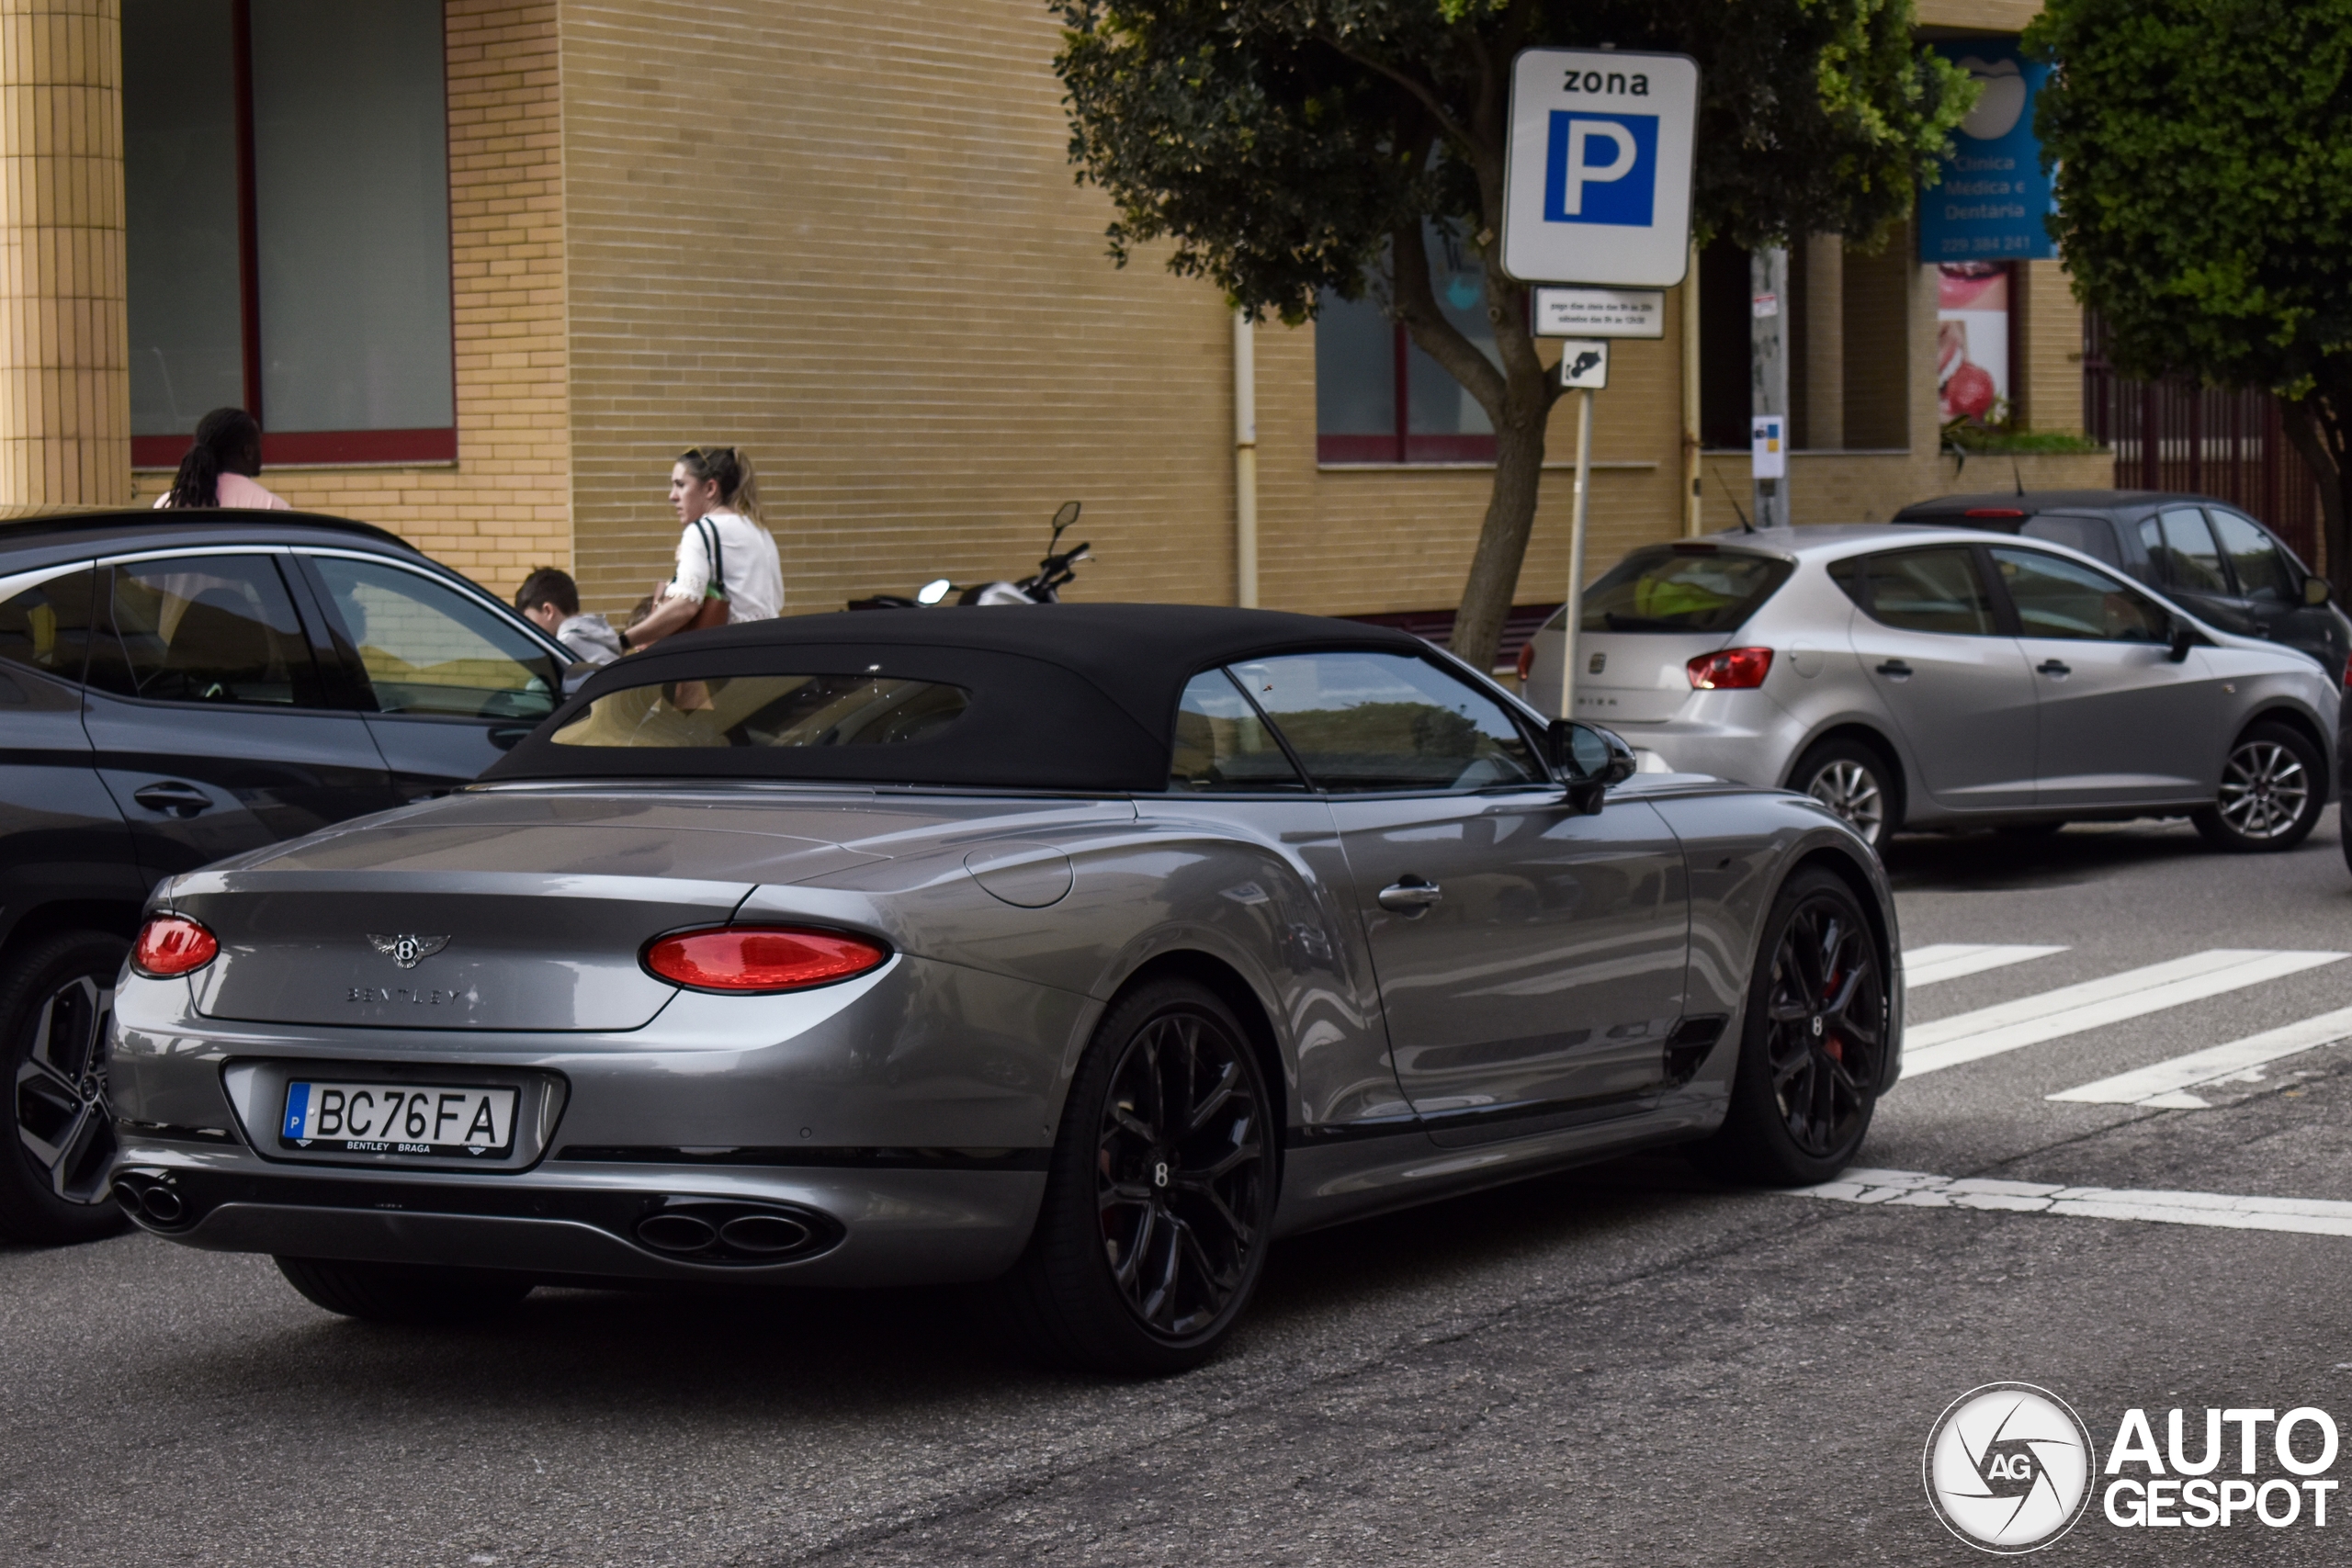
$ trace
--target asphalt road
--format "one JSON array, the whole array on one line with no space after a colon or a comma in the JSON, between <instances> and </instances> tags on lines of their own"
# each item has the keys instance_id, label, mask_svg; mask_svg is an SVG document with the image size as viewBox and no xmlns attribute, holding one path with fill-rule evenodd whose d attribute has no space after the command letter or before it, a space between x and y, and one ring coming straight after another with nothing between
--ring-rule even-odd
<instances>
[{"instance_id":1,"label":"asphalt road","mask_svg":"<svg viewBox=\"0 0 2352 1568\"><path fill-rule=\"evenodd\" d=\"M195 1254L140 1235L56 1251L0 1250L0 1562L32 1564L1263 1563L1757 1564L1978 1562L1926 1506L1920 1450L1939 1411L1973 1386L2012 1379L2046 1386L2081 1412L2103 1457L2127 1408L2187 1409L2193 1454L2207 1408L2316 1406L2352 1422L2352 1235L2292 1230L2294 1205L2222 1206L2225 1198L2352 1200L2352 1046L2317 1045L2192 1094L2202 1109L2048 1100L2048 1096L2352 1006L2352 960L2220 958L2188 964L2267 976L2165 1006L2182 966L2130 980L2066 1018L2080 1028L1909 1078L1885 1102L1860 1164L1906 1175L1815 1197L1717 1189L1669 1156L1623 1162L1300 1239L1277 1250L1262 1296L1230 1353L1192 1376L1137 1385L1042 1375L1000 1354L957 1293L763 1299L541 1291L495 1327L392 1332L337 1320L300 1300L262 1258ZM1916 1026L2217 950L2352 953L2352 892L2332 818L2305 850L2264 860L2209 855L2185 828L2074 829L2052 840L1905 840L1890 852L1908 948L1998 943L2062 949L1915 988ZM2352 1509L2343 1495L2325 1526L2121 1529L2092 1510L2041 1562L2337 1562ZM2074 1188L2192 1193L2111 1217ZM1997 1018L1944 1029L1972 1049L2018 1037ZM2284 1476L2262 1431L2257 1482ZM2165 1223L2187 1213L2232 1215L2229 1226ZM2332 1474L2352 1478L2352 1432Z\"/></svg>"}]
</instances>

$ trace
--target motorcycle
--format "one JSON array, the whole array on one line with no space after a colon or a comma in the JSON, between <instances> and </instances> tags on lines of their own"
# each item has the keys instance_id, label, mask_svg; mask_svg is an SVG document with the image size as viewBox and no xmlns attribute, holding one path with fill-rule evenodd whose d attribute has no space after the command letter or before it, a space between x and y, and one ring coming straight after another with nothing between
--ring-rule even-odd
<instances>
[{"instance_id":1,"label":"motorcycle","mask_svg":"<svg viewBox=\"0 0 2352 1568\"><path fill-rule=\"evenodd\" d=\"M1054 515L1048 550L1035 573L1017 581L996 581L958 588L944 577L923 584L912 596L879 594L851 601L846 608L859 610L940 606L953 595L955 604L985 606L1035 604L1058 603L1059 590L1074 579L1076 563L1090 558L1091 545L1083 541L1065 552L1058 547L1061 537L1077 521L1083 508L1078 501L1065 502Z\"/></svg>"}]
</instances>

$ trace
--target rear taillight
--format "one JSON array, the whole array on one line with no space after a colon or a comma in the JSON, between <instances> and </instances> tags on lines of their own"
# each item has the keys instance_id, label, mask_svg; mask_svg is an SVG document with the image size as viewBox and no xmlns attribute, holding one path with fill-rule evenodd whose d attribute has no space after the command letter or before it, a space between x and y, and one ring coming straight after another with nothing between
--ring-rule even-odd
<instances>
[{"instance_id":1,"label":"rear taillight","mask_svg":"<svg viewBox=\"0 0 2352 1568\"><path fill-rule=\"evenodd\" d=\"M1750 689L1761 686L1770 670L1774 653L1767 648L1741 648L1702 655L1688 661L1686 669L1690 686L1699 690Z\"/></svg>"},{"instance_id":2,"label":"rear taillight","mask_svg":"<svg viewBox=\"0 0 2352 1568\"><path fill-rule=\"evenodd\" d=\"M1535 653L1534 640L1532 637L1521 648L1517 657L1516 665L1517 677L1524 684L1531 677Z\"/></svg>"},{"instance_id":3,"label":"rear taillight","mask_svg":"<svg viewBox=\"0 0 2352 1568\"><path fill-rule=\"evenodd\" d=\"M887 947L867 939L841 932L789 927L732 926L682 932L661 938L645 949L642 961L647 970L661 978L689 988L727 993L771 993L813 987L850 978L880 965L890 955Z\"/></svg>"},{"instance_id":4,"label":"rear taillight","mask_svg":"<svg viewBox=\"0 0 2352 1568\"><path fill-rule=\"evenodd\" d=\"M152 977L176 977L200 969L216 958L220 945L212 933L199 922L177 915L159 915L147 919L137 934L130 959L135 971Z\"/></svg>"}]
</instances>

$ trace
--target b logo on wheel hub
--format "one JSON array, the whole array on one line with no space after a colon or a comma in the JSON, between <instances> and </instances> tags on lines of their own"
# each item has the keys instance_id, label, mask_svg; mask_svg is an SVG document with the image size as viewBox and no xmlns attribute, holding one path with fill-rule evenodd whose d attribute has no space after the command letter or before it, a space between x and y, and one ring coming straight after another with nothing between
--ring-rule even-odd
<instances>
[{"instance_id":1,"label":"b logo on wheel hub","mask_svg":"<svg viewBox=\"0 0 2352 1568\"><path fill-rule=\"evenodd\" d=\"M2087 1507L2096 1457L2088 1430L2064 1400L2035 1385L2004 1382L1973 1389L1949 1406L1931 1429L1922 1463L1928 1495L1939 1521L1972 1546L1998 1554L2021 1554L2052 1544L2075 1526Z\"/></svg>"}]
</instances>

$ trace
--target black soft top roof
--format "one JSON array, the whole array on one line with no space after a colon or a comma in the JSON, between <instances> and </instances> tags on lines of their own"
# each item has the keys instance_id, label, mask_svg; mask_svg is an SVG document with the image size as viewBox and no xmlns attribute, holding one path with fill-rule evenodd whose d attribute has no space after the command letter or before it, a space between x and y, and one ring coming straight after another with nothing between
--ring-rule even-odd
<instances>
[{"instance_id":1,"label":"black soft top roof","mask_svg":"<svg viewBox=\"0 0 2352 1568\"><path fill-rule=\"evenodd\" d=\"M606 668L482 777L486 780L599 777L733 777L1095 792L1159 791L1167 785L1176 705L1185 682L1200 670L1252 657L1322 649L1384 650L1412 656L1429 652L1423 640L1395 628L1283 613L1182 605L1092 604L848 612L748 623L675 637ZM956 684L970 693L968 711L934 738L887 747L697 750L600 749L554 745L549 737L599 694L657 682L740 674L870 674Z\"/></svg>"}]
</instances>

